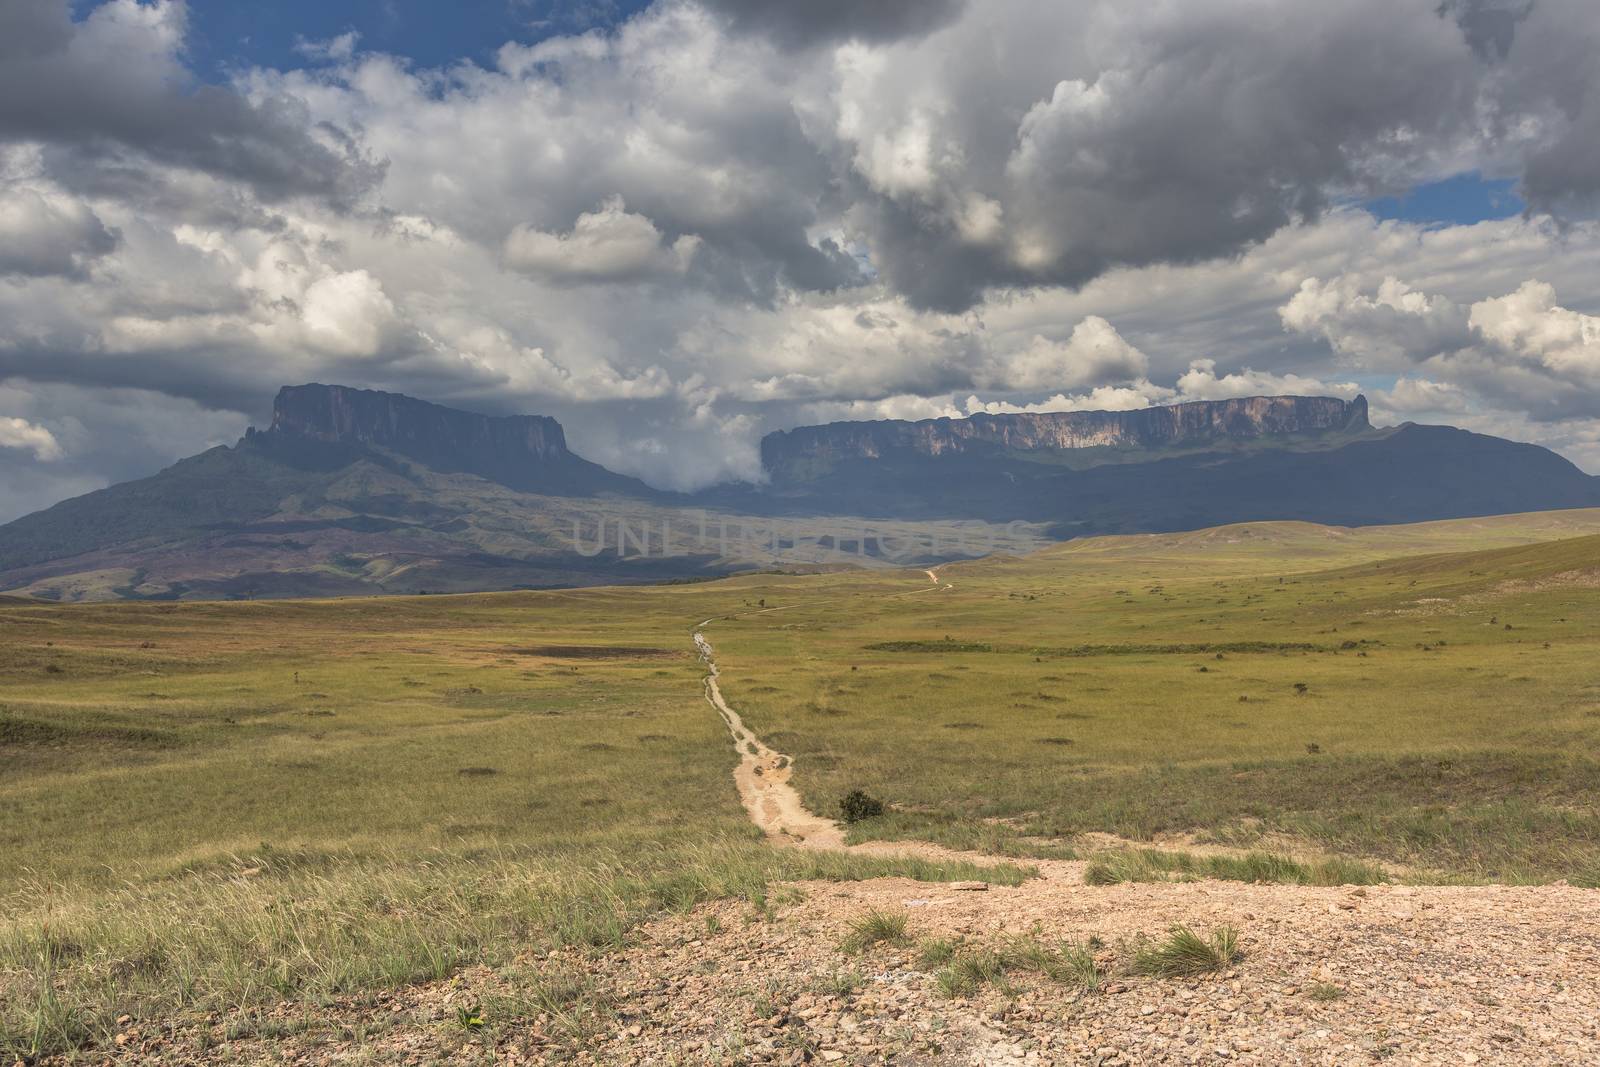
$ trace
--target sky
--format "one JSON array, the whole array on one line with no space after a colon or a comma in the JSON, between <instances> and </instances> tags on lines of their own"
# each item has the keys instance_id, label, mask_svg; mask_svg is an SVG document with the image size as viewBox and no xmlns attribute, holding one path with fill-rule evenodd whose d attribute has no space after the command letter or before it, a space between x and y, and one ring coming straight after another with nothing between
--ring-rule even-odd
<instances>
[{"instance_id":1,"label":"sky","mask_svg":"<svg viewBox=\"0 0 1600 1067\"><path fill-rule=\"evenodd\" d=\"M1545 445L1600 474L1600 9L1590 0L1049 0L655 0L474 0L237 4L211 0L0 0L0 521L157 469L266 423L278 387L313 380L393 390L473 410L554 414L581 455L665 487L760 477L760 435L793 425L842 419L956 417L980 411L1118 408L1266 393L1368 395L1376 422L1441 422Z\"/></svg>"}]
</instances>

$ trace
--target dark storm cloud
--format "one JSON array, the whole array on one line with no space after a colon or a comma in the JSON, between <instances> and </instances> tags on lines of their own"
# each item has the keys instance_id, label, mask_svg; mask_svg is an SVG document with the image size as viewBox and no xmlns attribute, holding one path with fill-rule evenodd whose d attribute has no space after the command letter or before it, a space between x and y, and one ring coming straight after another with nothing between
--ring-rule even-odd
<instances>
[{"instance_id":1,"label":"dark storm cloud","mask_svg":"<svg viewBox=\"0 0 1600 1067\"><path fill-rule=\"evenodd\" d=\"M1518 26L1514 46L1495 72L1500 86L1492 116L1500 128L1515 132L1523 124L1535 124L1541 135L1529 146L1522 161L1522 194L1532 209L1564 215L1593 217L1600 212L1600 61L1600 12L1590 0L1540 0Z\"/></svg>"},{"instance_id":2,"label":"dark storm cloud","mask_svg":"<svg viewBox=\"0 0 1600 1067\"><path fill-rule=\"evenodd\" d=\"M701 0L702 5L727 17L734 31L762 34L788 50L851 39L877 43L924 35L949 23L959 14L965 0L775 0Z\"/></svg>"},{"instance_id":3,"label":"dark storm cloud","mask_svg":"<svg viewBox=\"0 0 1600 1067\"><path fill-rule=\"evenodd\" d=\"M987 41L985 51L924 57L941 74L884 86L894 103L884 108L883 129L868 132L894 146L899 98L911 106L930 81L959 92L931 122L931 152L954 161L943 172L915 182L865 169L884 275L921 306L960 311L989 286L1080 285L1112 267L1201 260L1234 253L1297 220L1314 220L1336 195L1364 195L1404 185L1475 139L1483 72L1458 29L1420 4L1356 1L1266 9L1257 4L1177 5L1147 20L1107 16L1106 9L1086 4L1031 31L1067 39L1076 21L1096 47L1091 53L1062 52L1028 78L1028 20L971 27ZM961 229L961 214L975 195L993 203L1001 220L995 241L974 240ZM974 124L1013 130L1011 148L999 166L993 153L970 150ZM892 172L895 156L888 154L879 169Z\"/></svg>"},{"instance_id":4,"label":"dark storm cloud","mask_svg":"<svg viewBox=\"0 0 1600 1067\"><path fill-rule=\"evenodd\" d=\"M130 153L157 165L188 168L246 184L267 201L305 194L344 203L374 184L383 170L338 131L313 129L302 106L281 97L251 102L229 87L195 84L175 60L181 8L150 8L128 3L107 5L74 23L66 0L9 0L0 7L0 141L32 141L71 147L80 159L111 159L126 167Z\"/></svg>"},{"instance_id":5,"label":"dark storm cloud","mask_svg":"<svg viewBox=\"0 0 1600 1067\"><path fill-rule=\"evenodd\" d=\"M1444 0L1436 10L1442 16L1452 18L1461 28L1468 42L1481 59L1505 59L1509 54L1515 37L1517 25L1533 10L1534 0Z\"/></svg>"}]
</instances>

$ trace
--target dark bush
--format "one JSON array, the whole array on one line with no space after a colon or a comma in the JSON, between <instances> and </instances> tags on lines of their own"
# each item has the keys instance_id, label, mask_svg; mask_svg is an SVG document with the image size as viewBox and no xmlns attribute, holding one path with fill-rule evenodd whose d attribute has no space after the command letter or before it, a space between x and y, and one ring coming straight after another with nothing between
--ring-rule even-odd
<instances>
[{"instance_id":1,"label":"dark bush","mask_svg":"<svg viewBox=\"0 0 1600 1067\"><path fill-rule=\"evenodd\" d=\"M855 823L870 818L881 816L885 811L883 802L859 789L849 791L840 803L841 814L846 823Z\"/></svg>"}]
</instances>

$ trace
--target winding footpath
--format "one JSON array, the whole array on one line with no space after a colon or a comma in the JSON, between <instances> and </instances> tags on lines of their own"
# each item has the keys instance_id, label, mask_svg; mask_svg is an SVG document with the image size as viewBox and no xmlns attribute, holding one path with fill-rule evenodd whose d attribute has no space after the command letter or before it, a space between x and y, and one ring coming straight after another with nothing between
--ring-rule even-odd
<instances>
[{"instance_id":1,"label":"winding footpath","mask_svg":"<svg viewBox=\"0 0 1600 1067\"><path fill-rule=\"evenodd\" d=\"M740 1048L747 1062L799 1064L813 1061L1028 1067L1043 1064L1353 1064L1600 1064L1600 892L1566 886L1426 886L1314 887L1220 882L1085 885L1083 861L1027 861L1042 877L985 892L895 878L805 884L774 928L738 922L738 904L706 905L721 931L707 937L703 917L651 923L645 947L616 962L613 990L649 1022L617 1032L594 1049L595 1062L729 1063L721 1050ZM857 994L791 993L787 1007L768 1017L728 991L740 982L825 989L841 967L839 944L863 914L903 912L913 937L989 946L1024 931L1049 943L1093 941L1110 976L1095 994L1022 976L964 1000L946 1000L910 948L883 948L869 961L874 975ZM795 762L757 738L723 696L714 649L704 630L722 616L697 625L692 639L706 667L705 698L721 717L740 756L734 780L750 819L777 845L988 862L1015 861L907 841L847 845L843 827L808 810L791 780ZM1137 938L1159 934L1175 923L1203 931L1224 924L1238 928L1246 956L1222 974L1177 981L1114 977ZM925 590L951 588L930 568ZM660 999L663 977L683 987Z\"/></svg>"},{"instance_id":2,"label":"winding footpath","mask_svg":"<svg viewBox=\"0 0 1600 1067\"><path fill-rule=\"evenodd\" d=\"M703 631L715 621L782 610L774 607L734 615L716 616L702 621L691 633L698 655L708 668L704 681L705 697L725 723L740 759L733 776L741 801L752 821L775 843L817 849L847 850L883 854L906 854L987 862L1006 862L1003 858L958 852L925 843L874 843L847 847L844 829L837 823L809 811L791 782L793 759L770 748L747 727L738 713L728 704L719 686L720 671L715 659L715 650ZM947 583L942 584L934 568L923 570L933 584L915 592L952 587Z\"/></svg>"},{"instance_id":3,"label":"winding footpath","mask_svg":"<svg viewBox=\"0 0 1600 1067\"><path fill-rule=\"evenodd\" d=\"M807 811L798 792L790 783L792 761L789 756L773 751L749 731L736 711L726 703L719 685L719 674L712 645L698 628L693 635L695 645L708 670L704 680L706 698L725 723L740 757L734 776L740 797L753 822L775 841L811 848L840 849L845 847L844 832L838 824Z\"/></svg>"}]
</instances>

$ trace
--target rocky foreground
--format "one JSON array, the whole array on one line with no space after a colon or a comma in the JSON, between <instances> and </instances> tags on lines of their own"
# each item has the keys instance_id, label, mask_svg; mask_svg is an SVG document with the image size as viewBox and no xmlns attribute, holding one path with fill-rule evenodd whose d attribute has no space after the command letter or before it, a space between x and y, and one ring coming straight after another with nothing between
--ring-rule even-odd
<instances>
[{"instance_id":1,"label":"rocky foreground","mask_svg":"<svg viewBox=\"0 0 1600 1067\"><path fill-rule=\"evenodd\" d=\"M483 969L362 1004L346 1003L248 1021L217 1019L204 1033L163 1031L129 1020L116 1057L125 1062L732 1064L754 1063L1043 1064L1586 1064L1600 1062L1600 892L1569 887L1298 887L1214 882L1097 887L1081 884L1081 864L1055 863L1023 887L974 890L895 879L786 886L763 914L745 903L723 902L648 924L623 952L592 958L570 951L496 973ZM1018 968L954 999L943 990L924 947L942 938L975 949L1016 944L1016 937L1032 943L1087 942L1105 976L1093 990ZM1227 923L1239 929L1244 957L1226 969L1198 978L1131 977L1123 973L1139 935L1161 936L1175 922L1205 931ZM854 923L873 912L906 916L906 940L855 950L844 947ZM516 1021L498 1021L515 1003L527 1014Z\"/></svg>"}]
</instances>

